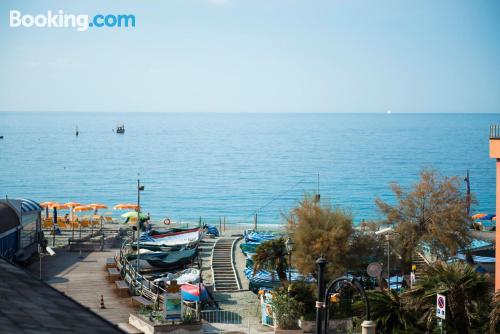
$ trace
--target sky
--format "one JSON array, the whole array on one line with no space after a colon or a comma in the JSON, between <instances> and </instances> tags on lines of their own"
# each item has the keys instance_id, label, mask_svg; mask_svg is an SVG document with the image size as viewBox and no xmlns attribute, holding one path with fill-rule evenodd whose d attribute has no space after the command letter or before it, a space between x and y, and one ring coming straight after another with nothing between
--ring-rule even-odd
<instances>
[{"instance_id":1,"label":"sky","mask_svg":"<svg viewBox=\"0 0 500 334\"><path fill-rule=\"evenodd\" d=\"M0 8L0 111L144 111L189 112L385 112L500 112L500 0L447 0L381 1L364 0L64 0L51 1L1 0ZM61 9L72 14L135 14L137 27L126 29L91 29L83 33L73 29L9 28L9 10L18 10L25 14L41 14Z\"/></svg>"}]
</instances>

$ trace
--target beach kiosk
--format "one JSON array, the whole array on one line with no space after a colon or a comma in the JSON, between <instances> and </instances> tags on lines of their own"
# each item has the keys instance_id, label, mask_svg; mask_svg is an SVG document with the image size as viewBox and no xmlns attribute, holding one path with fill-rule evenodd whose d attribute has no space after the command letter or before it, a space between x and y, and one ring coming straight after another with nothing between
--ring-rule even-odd
<instances>
[{"instance_id":1,"label":"beach kiosk","mask_svg":"<svg viewBox=\"0 0 500 334\"><path fill-rule=\"evenodd\" d=\"M491 125L490 128L490 158L496 159L496 217L500 217L500 125ZM499 245L500 239L500 229L496 228L495 234L496 238L495 257L496 257L495 268L495 291L500 290L500 249Z\"/></svg>"},{"instance_id":2,"label":"beach kiosk","mask_svg":"<svg viewBox=\"0 0 500 334\"><path fill-rule=\"evenodd\" d=\"M38 252L38 245L39 241L42 236L41 229L41 215L42 209L38 203L34 201L26 199L6 199L0 199L0 256L16 262L21 263L26 261Z\"/></svg>"}]
</instances>

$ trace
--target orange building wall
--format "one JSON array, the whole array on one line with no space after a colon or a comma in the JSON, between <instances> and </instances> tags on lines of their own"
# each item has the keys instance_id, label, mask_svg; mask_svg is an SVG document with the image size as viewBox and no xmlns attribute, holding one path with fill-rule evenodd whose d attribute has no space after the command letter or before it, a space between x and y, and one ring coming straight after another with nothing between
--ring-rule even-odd
<instances>
[{"instance_id":1,"label":"orange building wall","mask_svg":"<svg viewBox=\"0 0 500 334\"><path fill-rule=\"evenodd\" d=\"M500 139L494 138L496 139L490 139L490 157L496 159L496 216L500 217ZM495 253L496 258L495 267L495 290L500 290L500 249L499 245L500 239L500 228L497 228L495 234L496 232ZM497 222L500 220L498 217Z\"/></svg>"},{"instance_id":2,"label":"orange building wall","mask_svg":"<svg viewBox=\"0 0 500 334\"><path fill-rule=\"evenodd\" d=\"M495 255L496 259L495 266L495 291L500 290L500 243L499 245L500 239L500 228L496 227ZM500 218L500 159L496 159L496 216ZM497 222L500 220L497 218Z\"/></svg>"}]
</instances>

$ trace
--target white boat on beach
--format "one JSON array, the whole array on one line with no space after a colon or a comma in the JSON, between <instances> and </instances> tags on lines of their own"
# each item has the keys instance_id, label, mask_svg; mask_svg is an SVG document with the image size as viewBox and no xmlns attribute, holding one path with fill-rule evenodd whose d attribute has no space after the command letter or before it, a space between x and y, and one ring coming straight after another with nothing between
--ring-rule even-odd
<instances>
[{"instance_id":1,"label":"white boat on beach","mask_svg":"<svg viewBox=\"0 0 500 334\"><path fill-rule=\"evenodd\" d=\"M181 246L193 244L197 243L201 239L201 234L200 230L196 230L185 233L180 233L174 234L159 238L145 234L141 235L140 242L140 247L145 246L154 246L158 247L175 246Z\"/></svg>"},{"instance_id":2,"label":"white boat on beach","mask_svg":"<svg viewBox=\"0 0 500 334\"><path fill-rule=\"evenodd\" d=\"M169 285L174 279L178 285L198 283L200 278L200 270L195 268L190 268L183 271L176 273L168 273L159 278L154 279L155 284L161 281Z\"/></svg>"}]
</instances>

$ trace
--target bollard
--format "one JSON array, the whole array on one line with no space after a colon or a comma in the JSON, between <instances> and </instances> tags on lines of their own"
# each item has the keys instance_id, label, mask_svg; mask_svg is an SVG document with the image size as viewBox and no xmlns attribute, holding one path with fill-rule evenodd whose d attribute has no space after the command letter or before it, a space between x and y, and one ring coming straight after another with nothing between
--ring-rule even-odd
<instances>
[{"instance_id":1,"label":"bollard","mask_svg":"<svg viewBox=\"0 0 500 334\"><path fill-rule=\"evenodd\" d=\"M361 324L362 330L362 334L376 334L376 323L370 320L366 320Z\"/></svg>"},{"instance_id":2,"label":"bollard","mask_svg":"<svg viewBox=\"0 0 500 334\"><path fill-rule=\"evenodd\" d=\"M102 293L100 299L100 304L99 309L104 309L106 308L104 304L104 301Z\"/></svg>"}]
</instances>

